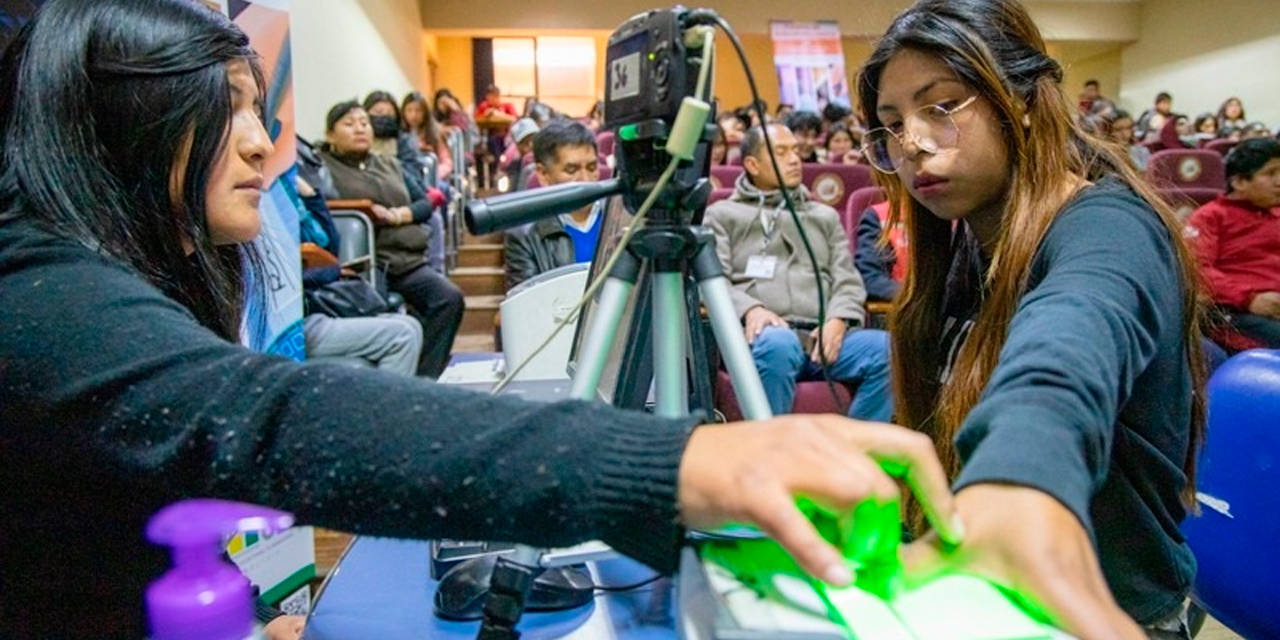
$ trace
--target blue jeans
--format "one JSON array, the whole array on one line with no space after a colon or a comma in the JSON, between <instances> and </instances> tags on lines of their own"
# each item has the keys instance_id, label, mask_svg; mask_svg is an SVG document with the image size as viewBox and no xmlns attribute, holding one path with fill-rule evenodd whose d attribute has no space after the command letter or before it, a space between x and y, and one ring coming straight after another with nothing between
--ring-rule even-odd
<instances>
[{"instance_id":1,"label":"blue jeans","mask_svg":"<svg viewBox=\"0 0 1280 640\"><path fill-rule=\"evenodd\" d=\"M882 330L862 329L846 333L839 356L829 364L829 375L833 381L854 383L857 387L848 414L852 418L884 422L890 421L893 413L888 334ZM792 328L771 326L765 328L750 346L772 412L777 416L792 412L797 381L822 379L821 367L804 353L799 339Z\"/></svg>"}]
</instances>

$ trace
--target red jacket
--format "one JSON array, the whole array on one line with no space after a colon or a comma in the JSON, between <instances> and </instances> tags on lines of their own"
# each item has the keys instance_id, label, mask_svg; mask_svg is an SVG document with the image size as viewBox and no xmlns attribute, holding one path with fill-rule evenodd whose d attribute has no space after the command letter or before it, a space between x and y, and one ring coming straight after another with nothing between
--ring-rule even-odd
<instances>
[{"instance_id":1,"label":"red jacket","mask_svg":"<svg viewBox=\"0 0 1280 640\"><path fill-rule=\"evenodd\" d=\"M475 110L475 118L477 122L482 121L486 113L490 108L518 119L519 115L512 103L504 102L500 102L496 105L491 105L487 100L479 103ZM505 137L509 131L511 125L506 125L487 128L489 135L496 136L500 135Z\"/></svg>"},{"instance_id":2,"label":"red jacket","mask_svg":"<svg viewBox=\"0 0 1280 640\"><path fill-rule=\"evenodd\" d=\"M1245 201L1229 199L1224 195L1198 208L1189 218L1184 233L1197 255L1203 278L1214 301L1219 304L1246 311L1256 294L1269 291L1280 291L1280 209L1264 210Z\"/></svg>"}]
</instances>

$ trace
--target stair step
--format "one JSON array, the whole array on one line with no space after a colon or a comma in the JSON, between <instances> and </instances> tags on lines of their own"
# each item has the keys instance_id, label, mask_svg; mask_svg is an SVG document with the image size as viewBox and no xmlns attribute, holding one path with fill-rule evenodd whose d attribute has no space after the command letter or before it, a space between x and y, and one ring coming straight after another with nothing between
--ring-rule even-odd
<instances>
[{"instance_id":1,"label":"stair step","mask_svg":"<svg viewBox=\"0 0 1280 640\"><path fill-rule=\"evenodd\" d=\"M461 237L461 242L460 246L467 246L493 244L502 245L505 240L505 231L499 231L482 235L473 235L468 231L464 230Z\"/></svg>"},{"instance_id":2,"label":"stair step","mask_svg":"<svg viewBox=\"0 0 1280 640\"><path fill-rule=\"evenodd\" d=\"M504 246L500 244L471 244L460 246L458 253L458 268L477 267L502 267L504 263Z\"/></svg>"},{"instance_id":3,"label":"stair step","mask_svg":"<svg viewBox=\"0 0 1280 640\"><path fill-rule=\"evenodd\" d=\"M465 298L465 308L463 320L459 330L459 335L478 335L493 336L495 329L494 320L504 296L498 295L470 295Z\"/></svg>"},{"instance_id":4,"label":"stair step","mask_svg":"<svg viewBox=\"0 0 1280 640\"><path fill-rule=\"evenodd\" d=\"M505 273L503 267L461 267L451 271L449 277L463 292L467 296L501 296L504 292Z\"/></svg>"}]
</instances>

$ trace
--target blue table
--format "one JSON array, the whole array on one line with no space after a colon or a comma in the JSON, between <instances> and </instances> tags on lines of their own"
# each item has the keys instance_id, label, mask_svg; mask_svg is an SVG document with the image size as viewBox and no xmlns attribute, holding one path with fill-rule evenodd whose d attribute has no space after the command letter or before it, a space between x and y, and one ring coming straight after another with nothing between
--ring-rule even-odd
<instances>
[{"instance_id":1,"label":"blue table","mask_svg":"<svg viewBox=\"0 0 1280 640\"><path fill-rule=\"evenodd\" d=\"M432 605L437 584L429 575L429 545L425 542L360 537L344 556L317 602L304 634L308 640L387 640L436 638L473 639L480 623L447 622L433 616ZM519 627L525 640L560 638L638 640L671 640L675 638L670 581L663 580L626 592L598 592L593 604L568 612L525 614ZM630 559L620 558L590 565L597 585L620 586L639 583L654 575L650 569Z\"/></svg>"}]
</instances>

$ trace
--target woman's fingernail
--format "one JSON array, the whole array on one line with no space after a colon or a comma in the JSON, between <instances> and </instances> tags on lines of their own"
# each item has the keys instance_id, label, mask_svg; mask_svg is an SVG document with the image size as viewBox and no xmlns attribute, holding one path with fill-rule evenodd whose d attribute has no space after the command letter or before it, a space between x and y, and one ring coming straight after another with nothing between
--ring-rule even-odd
<instances>
[{"instance_id":1,"label":"woman's fingernail","mask_svg":"<svg viewBox=\"0 0 1280 640\"><path fill-rule=\"evenodd\" d=\"M965 535L965 527L963 521L958 513L954 513L950 520L950 534L947 542L954 545L958 545L962 542Z\"/></svg>"},{"instance_id":2,"label":"woman's fingernail","mask_svg":"<svg viewBox=\"0 0 1280 640\"><path fill-rule=\"evenodd\" d=\"M853 579L852 571L843 563L839 563L831 566L824 574L823 578L825 582L834 586L846 586L852 583Z\"/></svg>"}]
</instances>

